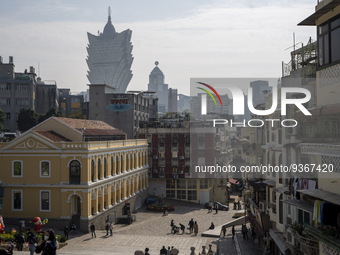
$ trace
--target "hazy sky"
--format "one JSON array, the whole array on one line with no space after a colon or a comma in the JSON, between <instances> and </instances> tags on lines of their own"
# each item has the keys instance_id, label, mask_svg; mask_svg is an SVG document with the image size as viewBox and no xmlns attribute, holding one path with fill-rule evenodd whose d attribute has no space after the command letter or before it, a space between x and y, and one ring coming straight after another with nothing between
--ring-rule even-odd
<instances>
[{"instance_id":1,"label":"hazy sky","mask_svg":"<svg viewBox=\"0 0 340 255\"><path fill-rule=\"evenodd\" d=\"M113 24L118 32L128 29L132 29L132 40L134 61L132 67L133 77L127 90L147 90L148 76L156 60L160 62L159 67L165 75L165 81L171 88L178 88L180 93L189 94L190 77L281 77L281 61L289 62L293 43L293 32L296 36L296 43L306 43L311 36L315 40L315 27L299 27L298 23L313 13L317 0L286 0L282 1L262 0L240 0L236 1L224 0L113 0L109 1L103 0L13 0L1 2L0 10L0 54L8 64L8 56L13 56L17 73L34 66L43 80L56 80L59 88L71 88L71 91L82 91L87 89L87 67L86 60L87 32L94 34L103 29L107 21L108 6L111 6L111 15Z\"/></svg>"}]
</instances>

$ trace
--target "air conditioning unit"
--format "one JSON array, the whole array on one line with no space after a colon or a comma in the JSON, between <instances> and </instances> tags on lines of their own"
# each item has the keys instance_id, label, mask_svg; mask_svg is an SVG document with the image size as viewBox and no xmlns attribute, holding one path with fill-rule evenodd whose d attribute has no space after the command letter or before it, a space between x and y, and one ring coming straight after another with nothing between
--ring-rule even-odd
<instances>
[{"instance_id":1,"label":"air conditioning unit","mask_svg":"<svg viewBox=\"0 0 340 255\"><path fill-rule=\"evenodd\" d=\"M184 156L180 156L179 159L184 159Z\"/></svg>"}]
</instances>

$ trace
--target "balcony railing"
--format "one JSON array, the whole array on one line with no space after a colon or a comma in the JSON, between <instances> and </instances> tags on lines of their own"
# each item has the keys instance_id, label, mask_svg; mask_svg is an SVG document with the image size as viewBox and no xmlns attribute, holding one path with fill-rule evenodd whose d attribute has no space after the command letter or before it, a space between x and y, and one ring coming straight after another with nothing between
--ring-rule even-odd
<instances>
[{"instance_id":1,"label":"balcony railing","mask_svg":"<svg viewBox=\"0 0 340 255\"><path fill-rule=\"evenodd\" d=\"M336 230L333 231L333 229L329 227L318 228L313 226L308 225L304 225L305 231L307 234L324 243L328 246L332 246L336 250L339 252L340 252L339 232L336 232Z\"/></svg>"},{"instance_id":2,"label":"balcony railing","mask_svg":"<svg viewBox=\"0 0 340 255\"><path fill-rule=\"evenodd\" d=\"M340 155L340 145L325 144L313 143L302 143L301 145L300 143L301 152L302 154L317 155L325 155L336 156Z\"/></svg>"},{"instance_id":3,"label":"balcony railing","mask_svg":"<svg viewBox=\"0 0 340 255\"><path fill-rule=\"evenodd\" d=\"M296 244L296 248L300 250L303 254L314 255L318 255L319 253L319 244L318 240L311 236L305 236L301 234L297 231L290 227L290 229L295 239L298 243Z\"/></svg>"}]
</instances>

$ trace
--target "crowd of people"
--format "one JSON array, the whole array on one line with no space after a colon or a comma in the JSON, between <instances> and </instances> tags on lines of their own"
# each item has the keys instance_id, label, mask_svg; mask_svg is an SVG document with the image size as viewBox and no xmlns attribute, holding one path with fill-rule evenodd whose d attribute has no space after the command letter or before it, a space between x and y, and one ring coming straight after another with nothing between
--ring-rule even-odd
<instances>
[{"instance_id":1,"label":"crowd of people","mask_svg":"<svg viewBox=\"0 0 340 255\"><path fill-rule=\"evenodd\" d=\"M56 255L57 245L56 238L53 230L49 229L43 232L42 239L43 240L39 240L37 234L30 229L26 230L21 230L13 236L15 237L14 242L9 241L6 250L0 250L0 255L4 254L5 255L9 255L13 254L14 247L19 251L23 251L24 245L26 242L29 249L31 255L37 254L48 255Z\"/></svg>"},{"instance_id":2,"label":"crowd of people","mask_svg":"<svg viewBox=\"0 0 340 255\"><path fill-rule=\"evenodd\" d=\"M186 228L184 224L180 223L179 222L179 226L175 225L174 220L171 220L170 225L172 235L173 234L184 234ZM187 228L188 232L188 234L190 234L194 233L194 235L197 235L198 233L198 226L197 221L194 221L193 218L189 221ZM181 233L178 232L182 231L181 232Z\"/></svg>"},{"instance_id":3,"label":"crowd of people","mask_svg":"<svg viewBox=\"0 0 340 255\"><path fill-rule=\"evenodd\" d=\"M175 248L174 247L173 245L172 247L168 246L167 249L164 245L159 251L159 254L162 255L178 255L179 253L179 249ZM151 250L149 248L145 248L145 250L144 251L140 250L135 251L134 255L150 255L149 251Z\"/></svg>"}]
</instances>

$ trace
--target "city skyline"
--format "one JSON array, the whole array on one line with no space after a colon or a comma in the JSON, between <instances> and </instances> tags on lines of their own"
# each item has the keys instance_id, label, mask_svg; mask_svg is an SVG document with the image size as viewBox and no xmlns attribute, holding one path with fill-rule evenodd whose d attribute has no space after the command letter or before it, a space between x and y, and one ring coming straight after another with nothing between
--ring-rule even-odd
<instances>
[{"instance_id":1,"label":"city skyline","mask_svg":"<svg viewBox=\"0 0 340 255\"><path fill-rule=\"evenodd\" d=\"M56 80L58 88L68 88L77 92L86 90L88 82L86 76L88 69L86 63L87 32L95 34L102 31L107 19L107 9L111 5L112 13L112 22L118 32L128 29L132 30L132 40L134 61L132 67L133 77L127 90L147 90L148 76L156 60L160 62L159 66L164 73L169 86L179 89L179 93L189 94L190 77L281 77L281 61L288 62L293 43L293 35L295 31L297 47L308 40L310 36L315 40L315 31L313 27L299 27L295 25L313 12L314 3L306 0L298 3L288 0L275 3L264 1L253 3L249 1L234 2L228 1L186 1L184 5L178 1L163 4L155 1L148 1L144 4L134 1L123 3L116 1L100 1L93 4L89 1L36 1L28 3L21 0L3 4L0 19L3 25L0 29L2 44L0 55L8 63L8 56L13 56L17 72L21 72L33 65L43 80Z\"/></svg>"}]
</instances>

